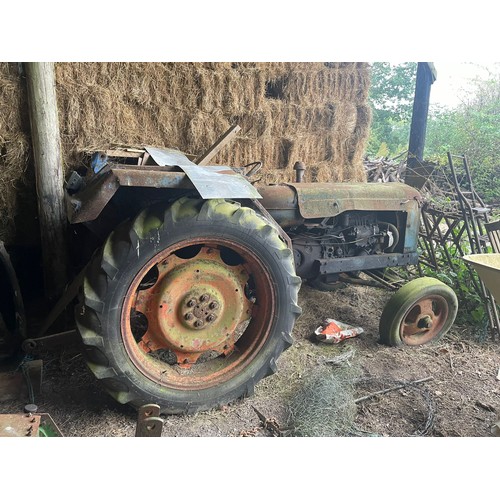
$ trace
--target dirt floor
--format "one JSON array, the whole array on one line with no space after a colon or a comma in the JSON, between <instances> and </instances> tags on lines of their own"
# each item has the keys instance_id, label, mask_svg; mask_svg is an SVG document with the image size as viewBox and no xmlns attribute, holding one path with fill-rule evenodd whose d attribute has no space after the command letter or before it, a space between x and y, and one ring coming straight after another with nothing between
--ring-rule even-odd
<instances>
[{"instance_id":1,"label":"dirt floor","mask_svg":"<svg viewBox=\"0 0 500 500\"><path fill-rule=\"evenodd\" d=\"M500 417L500 341L479 340L474 333L455 326L439 343L415 348L394 348L378 344L378 321L383 307L391 292L370 287L352 286L332 292L322 292L303 286L300 292L300 303L304 311L294 330L295 344L278 358L278 373L258 383L253 396L220 408L190 416L164 416L162 436L474 436L491 436L491 427ZM35 399L39 412L49 413L65 436L135 436L137 413L130 407L117 403L101 389L76 349L43 353L43 373L42 394ZM337 344L328 344L310 341L311 334L328 317L363 327L365 333ZM0 413L21 413L27 401L21 399L0 402ZM427 381L382 394L360 402L354 400L377 391L428 377Z\"/></svg>"}]
</instances>

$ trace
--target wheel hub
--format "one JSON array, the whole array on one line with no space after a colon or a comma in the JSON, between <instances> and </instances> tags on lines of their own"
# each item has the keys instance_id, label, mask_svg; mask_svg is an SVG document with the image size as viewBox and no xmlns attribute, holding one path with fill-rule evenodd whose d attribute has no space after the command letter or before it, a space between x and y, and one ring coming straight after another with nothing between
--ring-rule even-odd
<instances>
[{"instance_id":1,"label":"wheel hub","mask_svg":"<svg viewBox=\"0 0 500 500\"><path fill-rule=\"evenodd\" d=\"M194 291L190 297L185 300L181 306L180 315L182 319L182 323L188 328L192 328L197 330L204 329L212 325L216 325L220 317L224 315L225 310L223 298L216 288L204 286L205 290L201 289Z\"/></svg>"},{"instance_id":2,"label":"wheel hub","mask_svg":"<svg viewBox=\"0 0 500 500\"><path fill-rule=\"evenodd\" d=\"M432 320L431 316L427 315L425 315L418 320L417 324L418 328L423 329L430 329L432 326Z\"/></svg>"},{"instance_id":3,"label":"wheel hub","mask_svg":"<svg viewBox=\"0 0 500 500\"><path fill-rule=\"evenodd\" d=\"M147 330L137 345L146 353L163 349L173 352L182 366L187 367L196 362L203 353L212 352L228 355L233 350L238 333L238 325L250 318L253 304L246 298L245 289L249 276L243 265L227 265L222 259L218 249L203 247L195 258L187 260L171 255L157 265L158 277L152 287L138 291L134 310L143 314L147 320Z\"/></svg>"},{"instance_id":4,"label":"wheel hub","mask_svg":"<svg viewBox=\"0 0 500 500\"><path fill-rule=\"evenodd\" d=\"M430 296L421 299L414 303L404 318L401 327L401 335L407 345L421 345L430 341L439 333L445 321L448 314L448 307L446 302L441 296Z\"/></svg>"}]
</instances>

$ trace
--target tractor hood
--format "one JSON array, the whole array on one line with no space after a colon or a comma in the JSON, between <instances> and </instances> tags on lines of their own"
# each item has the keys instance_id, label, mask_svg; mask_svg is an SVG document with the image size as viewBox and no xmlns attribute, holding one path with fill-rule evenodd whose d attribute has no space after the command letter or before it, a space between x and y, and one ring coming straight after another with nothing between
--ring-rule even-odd
<instances>
[{"instance_id":1,"label":"tractor hood","mask_svg":"<svg viewBox=\"0 0 500 500\"><path fill-rule=\"evenodd\" d=\"M351 210L362 211L418 211L420 202L422 198L420 194L416 189L401 183L297 183L288 185L296 192L300 215L306 219L329 217Z\"/></svg>"}]
</instances>

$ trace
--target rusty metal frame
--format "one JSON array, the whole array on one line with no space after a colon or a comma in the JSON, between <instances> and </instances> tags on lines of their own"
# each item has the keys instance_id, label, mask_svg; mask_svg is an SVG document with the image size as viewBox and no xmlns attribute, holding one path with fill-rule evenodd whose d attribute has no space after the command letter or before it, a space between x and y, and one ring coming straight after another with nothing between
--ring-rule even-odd
<instances>
[{"instance_id":1,"label":"rusty metal frame","mask_svg":"<svg viewBox=\"0 0 500 500\"><path fill-rule=\"evenodd\" d=\"M471 174L466 157L462 155L458 156L448 153L448 160L449 176L445 175L441 181L447 184L442 192L451 200L447 207L440 207L430 201L422 206L421 228L419 236L419 245L422 252L419 260L418 271L421 276L426 274L425 267L438 273L442 266L447 266L454 272L458 272L458 263L454 262L454 258L464 256L463 244L467 243L470 248L470 253L484 253L488 252L489 237L487 231L490 210L481 199L474 188ZM469 268L470 281L475 291L481 298L486 310L491 334L493 338L500 336L500 321L498 308L492 296L474 270ZM460 176L452 158L461 158L463 171Z\"/></svg>"},{"instance_id":2,"label":"rusty metal frame","mask_svg":"<svg viewBox=\"0 0 500 500\"><path fill-rule=\"evenodd\" d=\"M415 265L418 263L418 254L416 252L403 254L399 253L394 253L379 255L369 255L363 256L328 259L320 259L315 262L319 267L320 274L332 274L362 270L362 271L382 268Z\"/></svg>"},{"instance_id":3,"label":"rusty metal frame","mask_svg":"<svg viewBox=\"0 0 500 500\"><path fill-rule=\"evenodd\" d=\"M49 413L23 413L21 414L0 414L0 437L63 437L62 433L52 418Z\"/></svg>"},{"instance_id":4,"label":"rusty metal frame","mask_svg":"<svg viewBox=\"0 0 500 500\"><path fill-rule=\"evenodd\" d=\"M40 425L41 418L39 415L29 414L4 414L0 416L0 437L37 437Z\"/></svg>"},{"instance_id":5,"label":"rusty metal frame","mask_svg":"<svg viewBox=\"0 0 500 500\"><path fill-rule=\"evenodd\" d=\"M112 167L106 166L101 173L92 178L85 188L73 195L66 193L67 218L71 224L91 221L96 219L121 186L184 189L196 189L184 172L175 172L169 167L161 167L149 166L140 168L123 165L118 165Z\"/></svg>"},{"instance_id":6,"label":"rusty metal frame","mask_svg":"<svg viewBox=\"0 0 500 500\"><path fill-rule=\"evenodd\" d=\"M192 164L179 167L186 171L175 171L177 167L165 166L137 166L119 165L107 166L98 174L80 191L74 194L66 193L67 218L71 224L94 221L113 197L120 187L147 187L145 188L192 190L197 191L204 200L218 197L236 199L256 199L261 197L257 190L248 182L244 176L238 174L228 167L202 167ZM219 187L224 190L221 195Z\"/></svg>"}]
</instances>

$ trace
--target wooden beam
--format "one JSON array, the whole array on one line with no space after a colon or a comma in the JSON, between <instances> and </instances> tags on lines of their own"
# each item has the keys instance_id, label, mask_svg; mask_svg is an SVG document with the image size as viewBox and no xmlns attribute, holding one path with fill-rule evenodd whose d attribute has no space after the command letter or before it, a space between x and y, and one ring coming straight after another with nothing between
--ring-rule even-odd
<instances>
[{"instance_id":1,"label":"wooden beam","mask_svg":"<svg viewBox=\"0 0 500 500\"><path fill-rule=\"evenodd\" d=\"M228 144L241 129L237 124L229 129L226 133L221 136L216 143L212 146L201 156L197 159L194 163L201 166L208 165L214 156L224 147Z\"/></svg>"},{"instance_id":2,"label":"wooden beam","mask_svg":"<svg viewBox=\"0 0 500 500\"><path fill-rule=\"evenodd\" d=\"M27 82L33 152L35 166L38 209L41 236L45 293L47 299L53 299L60 295L67 281L67 274L66 213L65 209L63 185L64 180L63 175L55 81L54 64L42 62L25 63Z\"/></svg>"}]
</instances>

